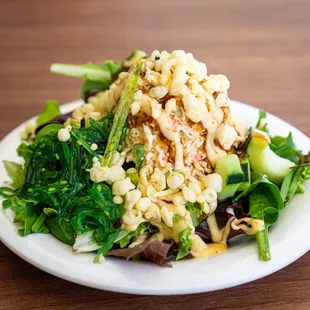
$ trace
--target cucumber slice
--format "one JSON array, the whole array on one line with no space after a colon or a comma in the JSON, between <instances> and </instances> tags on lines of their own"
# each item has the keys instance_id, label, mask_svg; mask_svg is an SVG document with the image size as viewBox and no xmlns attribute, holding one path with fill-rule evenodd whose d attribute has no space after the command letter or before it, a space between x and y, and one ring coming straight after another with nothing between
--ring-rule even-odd
<instances>
[{"instance_id":1,"label":"cucumber slice","mask_svg":"<svg viewBox=\"0 0 310 310\"><path fill-rule=\"evenodd\" d=\"M240 160L242 170L244 174L244 178L242 183L241 184L238 189L238 191L242 191L249 187L251 184L251 178L250 165L249 160L246 156L246 158Z\"/></svg>"},{"instance_id":2,"label":"cucumber slice","mask_svg":"<svg viewBox=\"0 0 310 310\"><path fill-rule=\"evenodd\" d=\"M267 175L270 181L278 185L282 184L284 177L289 173L291 166L292 168L295 164L287 159L280 157L270 149L270 139L268 135L264 132L260 130L256 129L252 130L251 139L247 148L247 152L249 156L249 159L252 170Z\"/></svg>"},{"instance_id":3,"label":"cucumber slice","mask_svg":"<svg viewBox=\"0 0 310 310\"><path fill-rule=\"evenodd\" d=\"M217 161L216 165L215 172L221 175L223 179L223 190L219 193L218 198L220 202L230 197L233 197L244 179L244 175L238 156L234 154L231 154L226 156L220 157Z\"/></svg>"}]
</instances>

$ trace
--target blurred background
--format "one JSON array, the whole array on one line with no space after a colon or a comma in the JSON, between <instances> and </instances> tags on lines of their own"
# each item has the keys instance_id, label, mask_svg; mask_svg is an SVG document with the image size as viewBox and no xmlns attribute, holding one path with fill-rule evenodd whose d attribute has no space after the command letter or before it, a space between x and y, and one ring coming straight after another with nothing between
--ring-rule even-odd
<instances>
[{"instance_id":1,"label":"blurred background","mask_svg":"<svg viewBox=\"0 0 310 310\"><path fill-rule=\"evenodd\" d=\"M37 114L42 108L47 99L56 99L63 103L79 98L82 80L49 74L49 65L55 62L72 63L101 62L107 59L124 59L135 47L149 53L155 49L171 51L178 48L193 53L198 60L206 62L209 73L224 73L231 81L230 97L264 109L290 122L309 136L310 132L309 118L310 76L310 0L219 0L213 1L193 0L62 0L0 0L0 139L23 121ZM136 309L154 308L159 309L195 309L309 309L310 265L309 254L280 272L250 284L236 288L202 295L193 302L194 295L171 298L132 296L97 291L60 280L42 272L18 258L0 243L0 309L30 308L59 309L85 309L91 306L110 309L131 309L134 304ZM240 296L247 296L252 305L240 304ZM19 292L19 299L14 293Z\"/></svg>"}]
</instances>

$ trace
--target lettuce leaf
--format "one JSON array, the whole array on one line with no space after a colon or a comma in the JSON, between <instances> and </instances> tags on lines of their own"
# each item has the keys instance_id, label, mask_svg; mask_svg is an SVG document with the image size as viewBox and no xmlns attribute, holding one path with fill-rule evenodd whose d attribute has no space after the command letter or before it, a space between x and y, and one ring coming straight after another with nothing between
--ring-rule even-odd
<instances>
[{"instance_id":1,"label":"lettuce leaf","mask_svg":"<svg viewBox=\"0 0 310 310\"><path fill-rule=\"evenodd\" d=\"M264 110L260 110L259 113L259 117L258 121L256 125L256 128L267 133L269 132L268 127L268 125L266 119L267 118L267 114Z\"/></svg>"},{"instance_id":2,"label":"lettuce leaf","mask_svg":"<svg viewBox=\"0 0 310 310\"><path fill-rule=\"evenodd\" d=\"M92 63L83 64L79 65L67 64L55 63L51 65L50 69L51 73L80 78L83 78L85 81L81 90L81 97L85 102L89 96L98 92L108 90L110 86L117 77L120 72L129 70L125 64L129 62L135 60L139 60L143 54L143 52L138 50L134 50L129 57L122 62L111 60L104 61L101 65L97 65Z\"/></svg>"},{"instance_id":3,"label":"lettuce leaf","mask_svg":"<svg viewBox=\"0 0 310 310\"><path fill-rule=\"evenodd\" d=\"M179 249L176 259L177 261L182 259L183 258L189 253L192 243L190 239L189 238L189 234L192 228L188 227L187 228L183 230L180 234L180 238Z\"/></svg>"},{"instance_id":4,"label":"lettuce leaf","mask_svg":"<svg viewBox=\"0 0 310 310\"><path fill-rule=\"evenodd\" d=\"M113 249L106 254L108 255L127 258L127 260L132 259L136 259L142 257L154 262L162 266L169 267L171 266L167 259L167 255L169 254L169 250L173 244L172 242L166 243L168 242L160 242L155 236L154 238L150 237L144 242L132 248Z\"/></svg>"},{"instance_id":5,"label":"lettuce leaf","mask_svg":"<svg viewBox=\"0 0 310 310\"><path fill-rule=\"evenodd\" d=\"M193 224L195 227L199 225L200 221L201 220L199 220L203 212L203 211L200 204L196 202L196 203L187 202L185 206L186 208L190 213Z\"/></svg>"},{"instance_id":6,"label":"lettuce leaf","mask_svg":"<svg viewBox=\"0 0 310 310\"><path fill-rule=\"evenodd\" d=\"M107 68L88 62L90 63L78 65L67 64L55 63L51 65L50 70L51 72L55 74L59 74L73 77L82 78L86 80L96 81L100 81L104 83L111 80L111 73Z\"/></svg>"},{"instance_id":7,"label":"lettuce leaf","mask_svg":"<svg viewBox=\"0 0 310 310\"><path fill-rule=\"evenodd\" d=\"M18 156L23 158L25 163L24 162L24 167L27 167L29 162L32 155L32 151L31 151L30 147L28 147L26 143L22 143L18 146L17 151Z\"/></svg>"},{"instance_id":8,"label":"lettuce leaf","mask_svg":"<svg viewBox=\"0 0 310 310\"><path fill-rule=\"evenodd\" d=\"M11 184L13 188L18 188L22 186L25 182L25 173L22 165L14 162L4 160L3 163L8 175L10 178L12 182L12 184Z\"/></svg>"},{"instance_id":9,"label":"lettuce leaf","mask_svg":"<svg viewBox=\"0 0 310 310\"><path fill-rule=\"evenodd\" d=\"M279 156L287 159L293 162L297 163L299 160L299 153L300 153L296 148L296 146L293 140L291 131L287 137L276 136L271 138L270 148Z\"/></svg>"},{"instance_id":10,"label":"lettuce leaf","mask_svg":"<svg viewBox=\"0 0 310 310\"><path fill-rule=\"evenodd\" d=\"M50 100L46 101L44 109L38 116L37 121L37 126L41 126L41 125L50 121L56 117L61 114L59 107L58 101L53 100Z\"/></svg>"},{"instance_id":11,"label":"lettuce leaf","mask_svg":"<svg viewBox=\"0 0 310 310\"><path fill-rule=\"evenodd\" d=\"M281 196L285 203L285 206L289 204L293 198L297 193L304 193L304 187L303 183L308 180L310 180L310 163L308 162L304 162L299 166L293 167L288 175L285 177L281 187Z\"/></svg>"},{"instance_id":12,"label":"lettuce leaf","mask_svg":"<svg viewBox=\"0 0 310 310\"><path fill-rule=\"evenodd\" d=\"M291 131L287 137L277 136L272 137L269 132L267 120L267 114L264 110L260 110L259 113L259 118L256 127L260 130L265 132L269 135L270 139L270 146L271 150L275 152L278 156L285 158L291 161L296 163L299 161L299 157L300 151L296 149L296 146L293 140Z\"/></svg>"},{"instance_id":13,"label":"lettuce leaf","mask_svg":"<svg viewBox=\"0 0 310 310\"><path fill-rule=\"evenodd\" d=\"M182 220L184 220L184 217L177 214L174 214L173 217L173 223L176 223Z\"/></svg>"},{"instance_id":14,"label":"lettuce leaf","mask_svg":"<svg viewBox=\"0 0 310 310\"><path fill-rule=\"evenodd\" d=\"M74 236L74 231L72 225L68 222L65 221L57 216L56 217L52 217L47 220L46 224L50 232L54 237L63 242L69 245L73 245L75 241Z\"/></svg>"},{"instance_id":15,"label":"lettuce leaf","mask_svg":"<svg viewBox=\"0 0 310 310\"><path fill-rule=\"evenodd\" d=\"M110 71L111 75L115 75L116 74L122 69L122 65L121 62L119 62L112 60L108 60L104 62L104 64L108 69Z\"/></svg>"},{"instance_id":16,"label":"lettuce leaf","mask_svg":"<svg viewBox=\"0 0 310 310\"><path fill-rule=\"evenodd\" d=\"M84 83L81 92L81 97L85 102L87 98L87 96L89 91L93 90L98 91L103 91L108 90L111 84L116 77L113 76L117 75L117 73L121 71L122 67L122 63L111 60L108 60L103 63L100 67L110 73L110 78L106 78L103 82L103 80L93 80L87 79Z\"/></svg>"},{"instance_id":17,"label":"lettuce leaf","mask_svg":"<svg viewBox=\"0 0 310 310\"><path fill-rule=\"evenodd\" d=\"M85 102L87 101L88 93L89 91L94 90L97 92L104 91L108 89L109 89L110 83L111 85L110 80L107 80L107 81L103 83L102 81L96 81L86 80L83 85L81 91L81 97Z\"/></svg>"},{"instance_id":18,"label":"lettuce leaf","mask_svg":"<svg viewBox=\"0 0 310 310\"><path fill-rule=\"evenodd\" d=\"M32 233L32 227L36 221L39 216L39 212L35 207L35 202L29 200L21 199L17 198L19 197L11 197L10 201L12 212L13 210L15 214L14 223L21 223L25 226L24 227L23 229L19 230L19 233L24 236L25 236Z\"/></svg>"},{"instance_id":19,"label":"lettuce leaf","mask_svg":"<svg viewBox=\"0 0 310 310\"><path fill-rule=\"evenodd\" d=\"M75 240L75 242L73 246L73 251L78 253L85 252L95 251L102 247L94 240L94 230L90 230L92 231L85 232L85 233L76 235Z\"/></svg>"},{"instance_id":20,"label":"lettuce leaf","mask_svg":"<svg viewBox=\"0 0 310 310\"><path fill-rule=\"evenodd\" d=\"M130 242L132 238L136 237L143 234L143 233L149 229L149 225L145 223L141 223L135 231L130 232L127 234L120 240L118 242L121 248L123 248L127 246Z\"/></svg>"}]
</instances>

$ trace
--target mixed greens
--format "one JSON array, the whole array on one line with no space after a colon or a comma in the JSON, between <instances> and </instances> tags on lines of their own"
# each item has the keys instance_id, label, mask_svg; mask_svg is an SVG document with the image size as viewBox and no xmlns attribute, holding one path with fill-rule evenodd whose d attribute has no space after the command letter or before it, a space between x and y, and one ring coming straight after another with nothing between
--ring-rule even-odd
<instances>
[{"instance_id":1,"label":"mixed greens","mask_svg":"<svg viewBox=\"0 0 310 310\"><path fill-rule=\"evenodd\" d=\"M53 64L50 69L53 73L82 78L86 81L82 87L81 96L85 101L94 94L106 91L122 72L128 72L128 76L117 106L109 113L97 120L92 118L70 121L70 138L66 140L59 139L59 131L66 128L65 122L71 114L62 116L57 101L47 101L43 111L36 119L36 132L20 144L17 149L18 156L24 160L22 164L9 161L2 162L11 180L10 187L0 187L0 195L5 198L2 203L4 209L10 208L15 214L14 223L21 223L24 227L18 230L20 235L25 236L34 233L49 233L61 241L73 247L76 252L97 252L94 262L99 262L101 257L107 255L119 256L134 259L148 259L166 267L170 261L191 257L193 244L193 229L189 226L184 226L185 216L175 213L172 218L173 224L181 227L176 241L172 238L163 238L161 232L162 226L151 221L142 221L133 232L122 229L122 218L130 201L116 200L111 181L94 182L90 176L90 171L97 161L101 167L112 167L116 165L117 157L122 151L129 133L129 123L128 114L136 92L139 87L138 82L144 68L143 56L136 59L140 51L135 50L124 62L106 61L100 65L91 64L79 65ZM251 231L255 222L248 219L257 220L261 228L254 230L258 246L259 258L264 261L272 259L268 237L268 228L277 222L282 209L288 205L296 194L305 192L303 183L310 179L310 155L304 155L296 148L291 133L284 137L270 135L265 112L260 110L257 126L249 130L247 139L240 145L233 147L230 154L219 159L214 171L220 175L224 183L218 197L219 204L214 212L217 224L223 231L233 215L241 224L234 229L230 227L226 239ZM207 216L206 205L198 201L187 201L184 205L196 234L207 244L214 242ZM132 185L138 189L143 187L139 174L141 169L145 165L146 145L137 143L133 147L134 158L121 164ZM188 183L184 172L175 171L185 177L183 183ZM167 180L172 172L165 172ZM161 190L167 190L167 186Z\"/></svg>"}]
</instances>

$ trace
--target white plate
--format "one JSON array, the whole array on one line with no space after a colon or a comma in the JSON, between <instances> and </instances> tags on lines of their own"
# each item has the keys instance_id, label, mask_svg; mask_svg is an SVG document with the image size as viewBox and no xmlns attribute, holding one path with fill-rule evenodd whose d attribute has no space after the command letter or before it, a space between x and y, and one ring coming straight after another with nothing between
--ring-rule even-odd
<instances>
[{"instance_id":1,"label":"white plate","mask_svg":"<svg viewBox=\"0 0 310 310\"><path fill-rule=\"evenodd\" d=\"M63 244L50 235L44 235L36 234L25 237L18 236L16 227L12 222L12 216L11 212L1 210L0 217L0 233L1 241L14 252L29 263L45 271L63 279L95 288L125 293L163 295L180 294L186 294L211 291L230 287L252 281L270 274L288 265L306 253L310 248L310 239L304 236L310 236L310 185L309 182L306 186L306 194L296 196L288 208L282 211L279 221L270 231L270 239L272 258L270 262L262 262L258 260L256 244L251 238L246 237L234 242L232 246L226 253L206 259L201 259L182 261L173 264L173 268L162 268L152 263L128 261L115 258L108 258L104 264L93 264L93 254L74 254L69 246ZM298 130L285 122L269 114L268 118L270 128L273 134L287 135L291 130L298 148L304 151L310 150L310 140ZM17 159L15 150L20 142L19 133L24 126L21 125L4 138L0 144L0 160L8 159L13 160ZM258 110L253 107L233 101L232 106L237 115L244 120L247 126L255 125L258 117ZM62 107L62 112L67 112L79 105L82 101L75 101ZM0 170L0 182L7 180L7 176L1 163Z\"/></svg>"}]
</instances>

